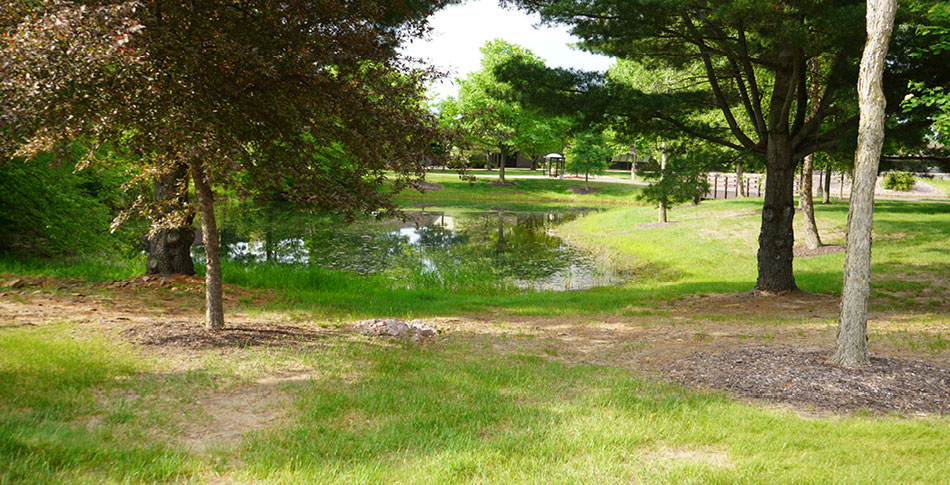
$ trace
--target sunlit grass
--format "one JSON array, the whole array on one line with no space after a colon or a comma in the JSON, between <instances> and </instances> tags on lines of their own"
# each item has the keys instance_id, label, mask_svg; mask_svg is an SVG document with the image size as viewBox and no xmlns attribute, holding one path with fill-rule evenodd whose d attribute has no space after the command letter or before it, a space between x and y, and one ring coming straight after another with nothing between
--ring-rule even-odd
<instances>
[{"instance_id":1,"label":"sunlit grass","mask_svg":"<svg viewBox=\"0 0 950 485\"><path fill-rule=\"evenodd\" d=\"M424 193L408 190L399 194L397 198L403 204L463 207L489 207L503 202L506 209L510 209L512 204L518 206L520 210L543 209L545 204L600 205L644 205L635 198L642 191L640 186L607 182L591 182L591 187L597 189L599 193L583 195L568 192L569 187L582 187L585 182L576 180L536 179L510 179L516 185L505 187L490 186L491 177L480 177L473 183L460 179L458 175L430 173L426 177L427 181L437 183L443 186L442 190Z\"/></svg>"},{"instance_id":2,"label":"sunlit grass","mask_svg":"<svg viewBox=\"0 0 950 485\"><path fill-rule=\"evenodd\" d=\"M236 475L254 481L293 483L335 482L468 483L473 481L496 483L608 483L645 481L651 483L717 482L722 483L859 482L864 483L937 482L950 470L950 464L940 459L950 438L946 420L908 421L890 418L807 419L788 412L763 410L716 396L688 392L677 387L644 381L616 368L562 364L539 355L492 353L480 339L465 339L432 348L353 345L333 352L334 359L361 363L357 376L328 375L299 390L295 404L298 414L290 425L256 436L241 457L246 466ZM327 356L314 357L313 365L320 365Z\"/></svg>"},{"instance_id":3,"label":"sunlit grass","mask_svg":"<svg viewBox=\"0 0 950 485\"><path fill-rule=\"evenodd\" d=\"M66 332L67 324L62 323L39 329L0 329L0 483L88 483L171 480L194 472L193 460L186 454L148 438L146 429L159 424L150 417L150 407L141 403L135 404L120 398L106 400L106 396L121 396L121 391L133 389L137 373L148 367L128 350L102 340L77 340Z\"/></svg>"}]
</instances>

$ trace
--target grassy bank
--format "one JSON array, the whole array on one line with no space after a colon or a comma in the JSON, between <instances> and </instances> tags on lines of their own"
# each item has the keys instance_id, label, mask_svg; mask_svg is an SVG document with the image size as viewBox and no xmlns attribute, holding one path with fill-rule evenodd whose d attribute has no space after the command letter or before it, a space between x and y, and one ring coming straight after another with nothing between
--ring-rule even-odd
<instances>
[{"instance_id":1,"label":"grassy bank","mask_svg":"<svg viewBox=\"0 0 950 485\"><path fill-rule=\"evenodd\" d=\"M531 292L498 284L499 278L490 265L461 265L444 274L386 275L359 275L304 266L223 264L225 282L274 292L267 304L268 309L295 310L316 318L347 319L381 315L412 317L483 313L521 315L640 315L657 311L657 303L695 294L740 292L755 285L757 240L761 199L735 199L674 208L670 213L671 224L655 226L653 207L602 205L603 210L558 227L556 232L633 277L621 286L596 288L582 292ZM942 310L948 290L945 278L950 272L945 256L950 250L950 205L881 200L876 204L872 291L872 307L880 310L903 309L924 313ZM477 211L480 205L497 205L557 210L563 202L544 202L560 194L557 180L524 180L514 187L473 186L447 174L443 190L413 196L414 203L432 206L456 204ZM4 258L0 260L1 272L17 274L39 274L96 281L125 278L140 273L141 262L117 259L76 262L39 262ZM837 294L840 290L844 253L839 252L795 259L795 273L799 287L810 292ZM815 206L819 229L826 244L842 245L848 209L845 202ZM605 194L630 202L637 187L604 183ZM801 234L801 217L796 217L796 233ZM498 199L494 202L484 200L485 191ZM583 206L597 206L597 202L584 200Z\"/></svg>"},{"instance_id":2,"label":"grassy bank","mask_svg":"<svg viewBox=\"0 0 950 485\"><path fill-rule=\"evenodd\" d=\"M646 278L638 278L637 284L648 282L661 294L676 296L686 287L691 292L722 292L725 287L744 286L751 289L755 282L758 228L761 223L760 199L733 199L726 201L709 201L697 206L682 206L670 212L670 224L658 226L650 224L655 219L655 211L638 208L625 209L593 214L560 227L558 231L576 244L614 259L616 264L625 265ZM874 239L872 265L873 304L879 307L906 307L921 310L942 304L947 287L946 275L950 272L945 256L950 250L950 206L942 204L889 201L878 201L875 205ZM806 291L836 294L840 291L844 252L795 259L795 276L799 287ZM825 244L843 245L848 209L846 202L815 206L819 231ZM795 233L803 233L801 218L796 216Z\"/></svg>"},{"instance_id":3,"label":"grassy bank","mask_svg":"<svg viewBox=\"0 0 950 485\"><path fill-rule=\"evenodd\" d=\"M444 189L423 194L410 190L403 191L396 199L404 205L423 205L480 208L496 207L500 205L509 210L540 210L572 206L596 206L645 205L635 199L641 190L639 186L606 182L591 182L590 186L599 192L591 194L575 194L567 190L572 187L584 187L584 180L530 179L511 178L512 186L497 187L490 184L496 177L482 176L476 171L478 177L474 183L460 179L457 174L447 173L429 173L426 177L426 181L440 184Z\"/></svg>"}]
</instances>

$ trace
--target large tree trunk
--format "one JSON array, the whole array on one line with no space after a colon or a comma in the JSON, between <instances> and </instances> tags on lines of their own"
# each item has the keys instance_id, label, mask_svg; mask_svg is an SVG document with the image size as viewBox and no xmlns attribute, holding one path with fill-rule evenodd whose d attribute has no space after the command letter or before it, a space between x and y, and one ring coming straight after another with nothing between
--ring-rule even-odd
<instances>
[{"instance_id":1,"label":"large tree trunk","mask_svg":"<svg viewBox=\"0 0 950 485\"><path fill-rule=\"evenodd\" d=\"M860 67L858 85L860 116L855 167L849 210L841 307L835 353L832 361L844 365L851 366L867 364L869 360L867 352L867 310L870 287L871 244L873 220L873 197L884 133L884 112L886 103L882 87L882 74L896 9L896 0L868 0L866 21L868 37Z\"/></svg>"},{"instance_id":2,"label":"large tree trunk","mask_svg":"<svg viewBox=\"0 0 950 485\"><path fill-rule=\"evenodd\" d=\"M803 161L803 176L800 194L800 203L804 219L805 246L809 249L816 249L822 245L814 214L813 189L813 168L814 154L808 154Z\"/></svg>"},{"instance_id":3,"label":"large tree trunk","mask_svg":"<svg viewBox=\"0 0 950 485\"><path fill-rule=\"evenodd\" d=\"M485 170L491 170L491 159L492 155L490 152L486 152L485 159Z\"/></svg>"},{"instance_id":4,"label":"large tree trunk","mask_svg":"<svg viewBox=\"0 0 950 485\"><path fill-rule=\"evenodd\" d=\"M661 146L661 163L660 165L661 171L660 179L662 182L664 170L665 171L668 159L667 147L667 143L663 142ZM665 202L661 200L658 206L658 222L662 223L666 223L668 221L667 216L667 208Z\"/></svg>"},{"instance_id":5,"label":"large tree trunk","mask_svg":"<svg viewBox=\"0 0 950 485\"><path fill-rule=\"evenodd\" d=\"M195 274L194 265L190 250L195 237L192 222L194 215L190 214L184 218L184 223L178 227L161 229L148 237L148 256L146 260L146 274L159 274L165 276L173 274L182 274L191 275ZM154 188L156 199L162 202L162 217L174 210L181 210L187 201L188 173L188 166L179 163L174 169L158 178L154 182Z\"/></svg>"},{"instance_id":6,"label":"large tree trunk","mask_svg":"<svg viewBox=\"0 0 950 485\"><path fill-rule=\"evenodd\" d=\"M214 330L224 328L222 285L218 236L214 212L213 201L214 194L206 178L201 162L194 160L191 164L191 172L195 187L202 227L202 236L206 259L206 328Z\"/></svg>"},{"instance_id":7,"label":"large tree trunk","mask_svg":"<svg viewBox=\"0 0 950 485\"><path fill-rule=\"evenodd\" d=\"M795 210L793 189L795 176L795 164L791 163L791 153L788 134L770 134L767 149L767 165L766 184L758 251L757 255L758 265L757 291L772 292L783 292L797 290L793 272L793 247L794 243L793 220Z\"/></svg>"}]
</instances>

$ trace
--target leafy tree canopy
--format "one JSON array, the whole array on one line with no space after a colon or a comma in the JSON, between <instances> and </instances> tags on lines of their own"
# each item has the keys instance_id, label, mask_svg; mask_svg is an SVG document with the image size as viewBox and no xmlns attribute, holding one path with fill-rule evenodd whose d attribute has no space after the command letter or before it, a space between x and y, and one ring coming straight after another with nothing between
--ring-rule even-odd
<instances>
[{"instance_id":1,"label":"leafy tree canopy","mask_svg":"<svg viewBox=\"0 0 950 485\"><path fill-rule=\"evenodd\" d=\"M856 93L857 64L864 41L864 1L718 1L688 0L669 2L642 0L510 0L514 4L540 14L545 21L569 24L586 49L624 59L645 60L653 66L685 70L701 65L703 83L677 91L660 94L608 82L601 75L512 64L501 67L499 75L506 80L522 79L517 87L535 102L554 110L585 110L592 119L628 118L631 124L648 122L691 137L764 158L768 174L760 237L758 290L785 291L797 289L792 272L793 183L796 163L811 152L835 149L844 139L853 138L857 124ZM948 80L946 53L916 59L906 55L919 40L906 26L896 34L884 83L892 110L903 97L904 87L910 79ZM919 140L925 127L921 114L907 115L894 128ZM897 24L910 26L920 17L911 9L903 9ZM701 116L712 108L721 112L717 117Z\"/></svg>"},{"instance_id":2,"label":"leafy tree canopy","mask_svg":"<svg viewBox=\"0 0 950 485\"><path fill-rule=\"evenodd\" d=\"M442 103L440 110L444 120L458 120L470 137L474 145L489 150L496 148L521 151L533 158L547 152L558 150L571 127L570 116L548 116L538 110L524 105L516 100L511 84L497 78L495 71L506 62L516 62L544 69L544 61L528 50L500 39L496 39L487 43L481 50L483 54L480 70L458 81L460 86L458 98L452 98Z\"/></svg>"},{"instance_id":3,"label":"leafy tree canopy","mask_svg":"<svg viewBox=\"0 0 950 485\"><path fill-rule=\"evenodd\" d=\"M342 3L319 0L254 0L246 2L108 1L49 1L15 0L5 3L0 22L0 131L0 153L30 155L53 149L59 141L83 137L93 149L106 142L121 143L139 155L140 177L150 180L176 163L198 163L212 181L235 185L242 190L280 190L297 202L339 210L350 215L394 207L378 189L391 169L401 181L422 175L421 161L441 135L432 116L421 105L423 83L433 73L408 67L395 50L403 38L424 33L426 15L441 4L408 0L378 0ZM94 149L82 163L94 161Z\"/></svg>"}]
</instances>

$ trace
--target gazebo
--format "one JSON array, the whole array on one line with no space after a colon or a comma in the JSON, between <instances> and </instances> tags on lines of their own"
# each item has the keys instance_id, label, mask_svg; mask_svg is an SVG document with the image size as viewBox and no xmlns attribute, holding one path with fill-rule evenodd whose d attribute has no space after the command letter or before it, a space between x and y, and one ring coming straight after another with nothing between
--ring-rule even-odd
<instances>
[{"instance_id":1,"label":"gazebo","mask_svg":"<svg viewBox=\"0 0 950 485\"><path fill-rule=\"evenodd\" d=\"M565 158L560 153L551 153L544 156L545 162L545 172L548 177L556 177L563 180L564 174Z\"/></svg>"}]
</instances>

